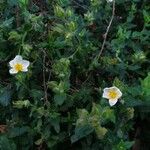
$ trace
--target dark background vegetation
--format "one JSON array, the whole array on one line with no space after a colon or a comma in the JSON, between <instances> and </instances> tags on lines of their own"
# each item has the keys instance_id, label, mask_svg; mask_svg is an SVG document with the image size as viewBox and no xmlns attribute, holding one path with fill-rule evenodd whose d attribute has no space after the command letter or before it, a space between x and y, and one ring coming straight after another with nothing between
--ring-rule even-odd
<instances>
[{"instance_id":1,"label":"dark background vegetation","mask_svg":"<svg viewBox=\"0 0 150 150\"><path fill-rule=\"evenodd\" d=\"M150 6L148 0L118 0L111 2L104 0L0 0L0 105L0 110L1 114L0 121L0 150L28 150L33 149L42 150L51 149L78 150L82 149L89 150L124 150L128 149L139 150L150 150L150 57L150 40ZM13 76L9 74L9 62L18 54L22 55L24 59L30 60L31 64L28 72L18 74ZM103 88L112 86L116 86L123 92L123 97L114 107L110 108L107 100L102 98Z\"/></svg>"}]
</instances>

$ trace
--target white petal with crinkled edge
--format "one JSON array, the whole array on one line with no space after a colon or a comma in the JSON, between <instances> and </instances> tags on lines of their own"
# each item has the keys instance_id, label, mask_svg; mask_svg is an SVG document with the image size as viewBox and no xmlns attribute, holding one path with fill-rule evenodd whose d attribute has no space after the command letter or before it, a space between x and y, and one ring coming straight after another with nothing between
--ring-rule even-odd
<instances>
[{"instance_id":1,"label":"white petal with crinkled edge","mask_svg":"<svg viewBox=\"0 0 150 150\"><path fill-rule=\"evenodd\" d=\"M27 68L30 64L30 62L26 60L22 60L22 62L21 62L24 68Z\"/></svg>"},{"instance_id":2,"label":"white petal with crinkled edge","mask_svg":"<svg viewBox=\"0 0 150 150\"><path fill-rule=\"evenodd\" d=\"M16 61L12 60L9 62L10 67L14 67L16 63L14 62Z\"/></svg>"},{"instance_id":3,"label":"white petal with crinkled edge","mask_svg":"<svg viewBox=\"0 0 150 150\"><path fill-rule=\"evenodd\" d=\"M102 97L105 98L109 99L108 98L108 94L107 93L103 93Z\"/></svg>"},{"instance_id":4,"label":"white petal with crinkled edge","mask_svg":"<svg viewBox=\"0 0 150 150\"><path fill-rule=\"evenodd\" d=\"M117 103L118 99L109 99L109 102L110 106L113 106Z\"/></svg>"},{"instance_id":5,"label":"white petal with crinkled edge","mask_svg":"<svg viewBox=\"0 0 150 150\"><path fill-rule=\"evenodd\" d=\"M110 92L108 91L112 88L106 88L102 91L104 91L104 93Z\"/></svg>"},{"instance_id":6,"label":"white petal with crinkled edge","mask_svg":"<svg viewBox=\"0 0 150 150\"><path fill-rule=\"evenodd\" d=\"M116 88L118 89L116 89L118 98L120 98L122 95L122 91L121 93L120 89Z\"/></svg>"},{"instance_id":7,"label":"white petal with crinkled edge","mask_svg":"<svg viewBox=\"0 0 150 150\"><path fill-rule=\"evenodd\" d=\"M26 68L23 68L22 72L27 72L28 70L27 66Z\"/></svg>"},{"instance_id":8,"label":"white petal with crinkled edge","mask_svg":"<svg viewBox=\"0 0 150 150\"><path fill-rule=\"evenodd\" d=\"M10 69L9 72L10 74L14 74L18 73L18 71L14 69Z\"/></svg>"},{"instance_id":9,"label":"white petal with crinkled edge","mask_svg":"<svg viewBox=\"0 0 150 150\"><path fill-rule=\"evenodd\" d=\"M18 55L14 58L14 59L9 62L10 67L14 68L12 67L14 67L16 63L19 63L23 61L22 56Z\"/></svg>"},{"instance_id":10,"label":"white petal with crinkled edge","mask_svg":"<svg viewBox=\"0 0 150 150\"><path fill-rule=\"evenodd\" d=\"M109 95L108 94L109 88L105 88L103 91L103 93L102 97L105 98L109 99Z\"/></svg>"},{"instance_id":11,"label":"white petal with crinkled edge","mask_svg":"<svg viewBox=\"0 0 150 150\"><path fill-rule=\"evenodd\" d=\"M15 55L17 56L13 59L18 62L19 60L19 62L23 60L22 56L19 55Z\"/></svg>"}]
</instances>

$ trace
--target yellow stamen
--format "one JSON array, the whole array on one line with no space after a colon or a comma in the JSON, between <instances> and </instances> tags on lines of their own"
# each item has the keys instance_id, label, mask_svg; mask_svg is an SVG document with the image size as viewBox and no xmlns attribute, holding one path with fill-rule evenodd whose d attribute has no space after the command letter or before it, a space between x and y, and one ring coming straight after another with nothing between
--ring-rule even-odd
<instances>
[{"instance_id":1,"label":"yellow stamen","mask_svg":"<svg viewBox=\"0 0 150 150\"><path fill-rule=\"evenodd\" d=\"M15 65L15 70L19 71L18 72L23 70L23 65L18 63Z\"/></svg>"},{"instance_id":2,"label":"yellow stamen","mask_svg":"<svg viewBox=\"0 0 150 150\"><path fill-rule=\"evenodd\" d=\"M117 96L117 92L112 90L111 91L110 90L108 94L110 99L115 99Z\"/></svg>"}]
</instances>

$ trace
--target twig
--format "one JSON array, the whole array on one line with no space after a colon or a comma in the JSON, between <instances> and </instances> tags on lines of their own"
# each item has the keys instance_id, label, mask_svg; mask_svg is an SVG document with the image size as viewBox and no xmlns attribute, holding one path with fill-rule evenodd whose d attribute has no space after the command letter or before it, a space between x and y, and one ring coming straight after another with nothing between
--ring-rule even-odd
<instances>
[{"instance_id":1,"label":"twig","mask_svg":"<svg viewBox=\"0 0 150 150\"><path fill-rule=\"evenodd\" d=\"M80 7L86 10L88 10L88 8L87 7L82 5L76 1L74 0L73 1L74 3Z\"/></svg>"},{"instance_id":2,"label":"twig","mask_svg":"<svg viewBox=\"0 0 150 150\"><path fill-rule=\"evenodd\" d=\"M20 25L20 21L19 10L20 12L18 5L16 8L16 23L17 29Z\"/></svg>"},{"instance_id":3,"label":"twig","mask_svg":"<svg viewBox=\"0 0 150 150\"><path fill-rule=\"evenodd\" d=\"M47 88L45 74L46 74L45 71L45 65L46 59L46 55L45 51L43 51L44 55L43 56L43 84L44 88L45 100L46 104L48 104L48 99Z\"/></svg>"},{"instance_id":4,"label":"twig","mask_svg":"<svg viewBox=\"0 0 150 150\"><path fill-rule=\"evenodd\" d=\"M91 72L90 72L87 77L86 80L81 84L83 85L88 81L91 75Z\"/></svg>"},{"instance_id":5,"label":"twig","mask_svg":"<svg viewBox=\"0 0 150 150\"><path fill-rule=\"evenodd\" d=\"M107 38L108 33L110 29L111 25L115 15L115 0L113 0L113 3L112 14L109 24L107 27L107 29L104 35L104 39L102 45L102 46L99 53L94 59L95 60L97 60L97 62L100 57L103 51ZM86 83L91 75L91 73L89 73L87 78L82 84L82 85Z\"/></svg>"},{"instance_id":6,"label":"twig","mask_svg":"<svg viewBox=\"0 0 150 150\"><path fill-rule=\"evenodd\" d=\"M113 0L113 5L112 12L112 16L110 20L109 25L108 24L107 29L104 35L104 39L102 45L102 46L98 55L97 59L99 59L103 51L107 38L108 33L110 29L111 25L115 15L115 0Z\"/></svg>"}]
</instances>

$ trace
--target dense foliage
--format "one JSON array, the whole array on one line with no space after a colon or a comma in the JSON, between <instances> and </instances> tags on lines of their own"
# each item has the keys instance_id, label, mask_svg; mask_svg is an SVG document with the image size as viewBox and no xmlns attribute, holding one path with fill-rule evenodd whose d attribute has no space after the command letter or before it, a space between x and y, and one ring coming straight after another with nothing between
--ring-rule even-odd
<instances>
[{"instance_id":1,"label":"dense foliage","mask_svg":"<svg viewBox=\"0 0 150 150\"><path fill-rule=\"evenodd\" d=\"M150 147L149 143L150 139L150 56L149 44L150 32L148 29L150 26L150 8L148 0L118 0L114 1L104 0L0 0L0 110L1 114L0 119L0 150L22 150L37 149L41 150L48 149L62 149L109 150L125 150L130 149L134 144L136 147L140 139L140 149L148 150ZM14 74L9 73L9 62L14 59L16 55L20 55L26 60L30 61L29 71L25 72L21 72ZM102 98L103 88L115 86L121 90L122 96L115 106L110 107L107 99Z\"/></svg>"}]
</instances>

